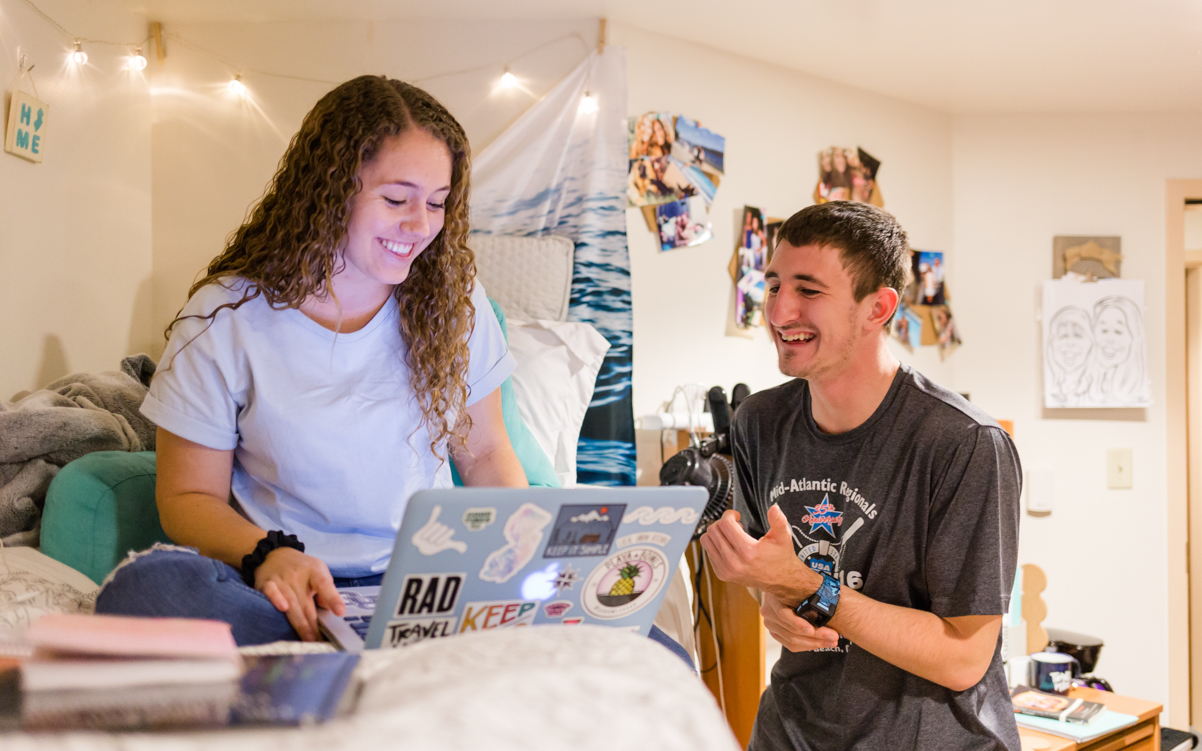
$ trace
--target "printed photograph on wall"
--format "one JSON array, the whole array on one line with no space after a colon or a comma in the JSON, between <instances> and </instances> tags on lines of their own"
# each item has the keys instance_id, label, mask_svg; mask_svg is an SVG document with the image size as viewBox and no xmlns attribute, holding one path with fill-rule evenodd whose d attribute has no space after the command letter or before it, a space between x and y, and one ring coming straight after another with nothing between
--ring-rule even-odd
<instances>
[{"instance_id":1,"label":"printed photograph on wall","mask_svg":"<svg viewBox=\"0 0 1202 751\"><path fill-rule=\"evenodd\" d=\"M902 305L898 310L891 325L891 334L911 352L921 346L923 329L922 318L914 309L908 306Z\"/></svg>"},{"instance_id":2,"label":"printed photograph on wall","mask_svg":"<svg viewBox=\"0 0 1202 751\"><path fill-rule=\"evenodd\" d=\"M941 360L944 360L962 344L950 307L945 304L931 308L932 323L936 336L936 345L939 351Z\"/></svg>"},{"instance_id":3,"label":"printed photograph on wall","mask_svg":"<svg viewBox=\"0 0 1202 751\"><path fill-rule=\"evenodd\" d=\"M1090 282L1074 275L1043 282L1044 405L1050 408L1119 408L1151 406L1150 383L1147 373L1147 346L1144 321L1144 284L1142 280L1106 279Z\"/></svg>"},{"instance_id":4,"label":"printed photograph on wall","mask_svg":"<svg viewBox=\"0 0 1202 751\"><path fill-rule=\"evenodd\" d=\"M649 112L639 116L630 116L628 123L628 138L631 161L647 157L654 158L670 156L675 136L673 117L668 113Z\"/></svg>"},{"instance_id":5,"label":"printed photograph on wall","mask_svg":"<svg viewBox=\"0 0 1202 751\"><path fill-rule=\"evenodd\" d=\"M913 304L926 305L943 305L946 301L944 282L945 274L945 269L942 252L922 251L915 250L911 252L912 260L912 271L915 287L915 299Z\"/></svg>"},{"instance_id":6,"label":"printed photograph on wall","mask_svg":"<svg viewBox=\"0 0 1202 751\"><path fill-rule=\"evenodd\" d=\"M831 201L844 200L868 203L879 207L885 205L876 179L881 162L862 149L833 146L818 153L819 179L813 194L814 201L819 204Z\"/></svg>"},{"instance_id":7,"label":"printed photograph on wall","mask_svg":"<svg viewBox=\"0 0 1202 751\"><path fill-rule=\"evenodd\" d=\"M682 163L691 167L695 167L716 177L724 174L724 162L725 138L701 126L695 121L682 115L675 118L675 139L672 145L672 155Z\"/></svg>"},{"instance_id":8,"label":"printed photograph on wall","mask_svg":"<svg viewBox=\"0 0 1202 751\"><path fill-rule=\"evenodd\" d=\"M762 308L764 296L764 272L766 268L768 247L763 213L757 208L745 206L742 213L741 229L738 235L737 246L730 266L736 289L735 302L735 323L737 328L746 329L757 327L762 324Z\"/></svg>"},{"instance_id":9,"label":"printed photograph on wall","mask_svg":"<svg viewBox=\"0 0 1202 751\"><path fill-rule=\"evenodd\" d=\"M771 263L776 246L779 241L779 233L784 221L783 219L768 217L764 220L766 221L765 230L767 245L767 263Z\"/></svg>"},{"instance_id":10,"label":"printed photograph on wall","mask_svg":"<svg viewBox=\"0 0 1202 751\"><path fill-rule=\"evenodd\" d=\"M662 252L678 248L696 246L713 238L706 203L703 198L697 196L655 206L656 223Z\"/></svg>"},{"instance_id":11,"label":"printed photograph on wall","mask_svg":"<svg viewBox=\"0 0 1202 751\"><path fill-rule=\"evenodd\" d=\"M653 206L700 194L697 185L687 178L678 163L669 156L650 158L640 158L633 163L627 181L627 197L629 206Z\"/></svg>"}]
</instances>

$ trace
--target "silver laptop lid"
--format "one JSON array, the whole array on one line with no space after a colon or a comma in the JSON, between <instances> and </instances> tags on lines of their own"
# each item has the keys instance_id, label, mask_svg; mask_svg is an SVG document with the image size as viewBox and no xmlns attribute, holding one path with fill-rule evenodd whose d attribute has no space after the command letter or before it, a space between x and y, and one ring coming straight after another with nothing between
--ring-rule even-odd
<instances>
[{"instance_id":1,"label":"silver laptop lid","mask_svg":"<svg viewBox=\"0 0 1202 751\"><path fill-rule=\"evenodd\" d=\"M582 623L613 626L648 634L668 584L698 522L708 497L706 489L691 487L617 488L532 489L462 488L421 491L411 496L364 643L367 648L404 646L424 640L498 628L546 624L571 625Z\"/></svg>"}]
</instances>

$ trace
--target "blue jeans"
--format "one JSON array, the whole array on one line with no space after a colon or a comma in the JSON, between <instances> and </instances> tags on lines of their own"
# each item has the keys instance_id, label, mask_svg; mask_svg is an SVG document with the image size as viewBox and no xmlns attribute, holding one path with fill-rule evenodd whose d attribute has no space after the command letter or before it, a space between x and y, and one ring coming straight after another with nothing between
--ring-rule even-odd
<instances>
[{"instance_id":1,"label":"blue jeans","mask_svg":"<svg viewBox=\"0 0 1202 751\"><path fill-rule=\"evenodd\" d=\"M300 639L283 612L278 611L265 595L244 583L238 570L223 562L200 555L190 548L169 547L152 549L121 565L97 596L95 612L104 614L158 617L204 618L223 621L231 625L236 643L241 646ZM649 636L681 658L694 670L692 661L685 649L654 625ZM378 586L382 582L383 574L356 578L335 577L336 587Z\"/></svg>"}]
</instances>

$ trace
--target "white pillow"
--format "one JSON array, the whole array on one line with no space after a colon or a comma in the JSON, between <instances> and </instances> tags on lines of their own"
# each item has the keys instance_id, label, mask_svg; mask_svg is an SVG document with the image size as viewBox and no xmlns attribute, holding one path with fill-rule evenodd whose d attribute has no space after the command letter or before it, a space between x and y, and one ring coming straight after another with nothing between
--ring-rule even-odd
<instances>
[{"instance_id":1,"label":"white pillow","mask_svg":"<svg viewBox=\"0 0 1202 751\"><path fill-rule=\"evenodd\" d=\"M560 236L523 237L485 234L472 232L468 241L476 256L477 277L505 312L521 320L566 320L569 306L575 245L571 239Z\"/></svg>"},{"instance_id":2,"label":"white pillow","mask_svg":"<svg viewBox=\"0 0 1202 751\"><path fill-rule=\"evenodd\" d=\"M519 412L540 446L551 460L563 487L572 487L576 481L576 449L584 416L592 397L597 375L610 344L590 324L544 320L524 321L509 319L507 323L509 346L518 364L512 378Z\"/></svg>"}]
</instances>

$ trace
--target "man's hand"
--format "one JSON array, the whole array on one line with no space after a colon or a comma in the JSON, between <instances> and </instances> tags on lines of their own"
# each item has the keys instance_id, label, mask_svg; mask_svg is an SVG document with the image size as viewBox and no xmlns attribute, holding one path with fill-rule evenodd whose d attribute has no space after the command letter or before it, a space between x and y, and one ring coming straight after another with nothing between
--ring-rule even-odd
<instances>
[{"instance_id":1,"label":"man's hand","mask_svg":"<svg viewBox=\"0 0 1202 751\"><path fill-rule=\"evenodd\" d=\"M792 607L783 603L771 594L765 592L760 610L765 626L772 637L790 651L798 652L837 647L839 635L835 630L827 627L816 628L806 620L796 615Z\"/></svg>"},{"instance_id":2,"label":"man's hand","mask_svg":"<svg viewBox=\"0 0 1202 751\"><path fill-rule=\"evenodd\" d=\"M788 518L775 503L768 511L769 532L757 541L745 532L739 522L740 516L737 511L727 510L717 522L711 524L701 539L702 546L709 555L715 573L721 580L759 589L776 596L781 602L800 602L821 587L821 576L800 561L794 550Z\"/></svg>"},{"instance_id":3,"label":"man's hand","mask_svg":"<svg viewBox=\"0 0 1202 751\"><path fill-rule=\"evenodd\" d=\"M262 592L278 610L285 613L290 623L303 641L318 641L319 635L314 597L319 605L340 616L345 613L345 606L334 585L333 578L324 562L292 548L282 547L270 552L255 572L255 588Z\"/></svg>"}]
</instances>

